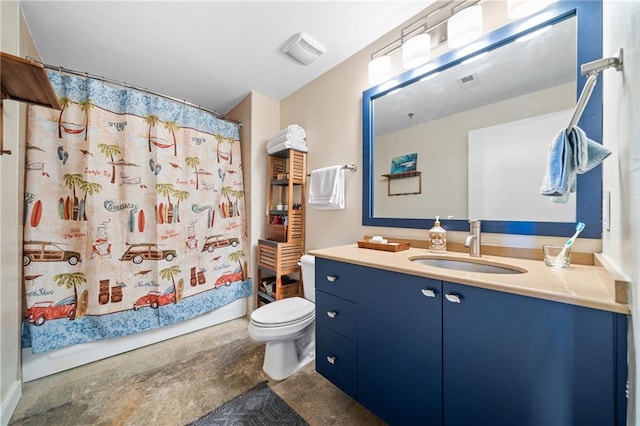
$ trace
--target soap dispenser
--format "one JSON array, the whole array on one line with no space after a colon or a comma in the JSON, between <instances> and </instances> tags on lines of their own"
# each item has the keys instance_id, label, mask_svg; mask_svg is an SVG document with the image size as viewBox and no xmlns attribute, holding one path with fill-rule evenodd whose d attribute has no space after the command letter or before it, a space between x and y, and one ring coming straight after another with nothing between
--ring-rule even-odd
<instances>
[{"instance_id":1,"label":"soap dispenser","mask_svg":"<svg viewBox=\"0 0 640 426\"><path fill-rule=\"evenodd\" d=\"M436 216L436 221L435 219L434 225L429 231L429 248L431 252L438 253L442 253L446 252L446 230L440 226L439 216Z\"/></svg>"}]
</instances>

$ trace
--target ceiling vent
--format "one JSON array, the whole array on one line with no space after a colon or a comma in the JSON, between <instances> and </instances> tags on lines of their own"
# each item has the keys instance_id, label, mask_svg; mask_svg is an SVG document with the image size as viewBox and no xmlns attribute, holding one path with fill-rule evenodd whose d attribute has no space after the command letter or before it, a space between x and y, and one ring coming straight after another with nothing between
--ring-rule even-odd
<instances>
[{"instance_id":1,"label":"ceiling vent","mask_svg":"<svg viewBox=\"0 0 640 426\"><path fill-rule=\"evenodd\" d=\"M461 77L457 78L458 84L459 84L461 88L466 89L476 86L480 85L480 81L476 73L470 73L472 74L465 75Z\"/></svg>"},{"instance_id":2,"label":"ceiling vent","mask_svg":"<svg viewBox=\"0 0 640 426\"><path fill-rule=\"evenodd\" d=\"M303 33L298 33L286 42L281 49L281 52L285 54L297 62L303 65L307 65L313 62L318 58L325 53L326 49L322 45L307 34Z\"/></svg>"}]
</instances>

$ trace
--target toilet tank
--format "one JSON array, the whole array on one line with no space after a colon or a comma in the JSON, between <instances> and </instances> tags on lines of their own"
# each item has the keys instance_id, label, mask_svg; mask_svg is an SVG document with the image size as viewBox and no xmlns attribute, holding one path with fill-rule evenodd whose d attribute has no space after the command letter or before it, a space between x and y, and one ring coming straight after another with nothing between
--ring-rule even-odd
<instances>
[{"instance_id":1,"label":"toilet tank","mask_svg":"<svg viewBox=\"0 0 640 426\"><path fill-rule=\"evenodd\" d=\"M312 302L315 302L315 257L311 255L304 255L300 258L302 273L303 285L304 297Z\"/></svg>"}]
</instances>

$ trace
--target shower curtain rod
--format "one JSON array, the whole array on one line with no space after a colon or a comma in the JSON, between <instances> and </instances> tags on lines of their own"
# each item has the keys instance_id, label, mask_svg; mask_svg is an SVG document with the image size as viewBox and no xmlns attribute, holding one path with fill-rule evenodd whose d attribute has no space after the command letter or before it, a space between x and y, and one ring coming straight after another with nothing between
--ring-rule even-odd
<instances>
[{"instance_id":1,"label":"shower curtain rod","mask_svg":"<svg viewBox=\"0 0 640 426\"><path fill-rule=\"evenodd\" d=\"M146 93L166 99L181 103L196 108L214 115L218 118L222 120L235 123L242 127L243 125L242 121L232 119L223 114L211 109L180 99L153 91L146 88L142 88L123 81L107 78L89 73L74 70L54 65L45 64L27 56L29 60L40 63L43 67L52 70L83 77L90 77L107 83L114 84Z\"/></svg>"}]
</instances>

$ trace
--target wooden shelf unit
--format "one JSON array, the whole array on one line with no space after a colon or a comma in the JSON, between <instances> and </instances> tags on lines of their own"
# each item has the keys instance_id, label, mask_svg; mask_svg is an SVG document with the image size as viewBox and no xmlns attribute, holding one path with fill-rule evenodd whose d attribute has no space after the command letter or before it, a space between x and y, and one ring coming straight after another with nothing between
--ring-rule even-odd
<instances>
[{"instance_id":1,"label":"wooden shelf unit","mask_svg":"<svg viewBox=\"0 0 640 426\"><path fill-rule=\"evenodd\" d=\"M299 261L304 251L306 188L307 177L306 160L306 153L289 149L269 155L267 229L267 238L258 240L258 281L257 306L289 297L302 296L301 273ZM273 283L271 294L267 293L264 283ZM279 204L288 208L277 209Z\"/></svg>"},{"instance_id":2,"label":"wooden shelf unit","mask_svg":"<svg viewBox=\"0 0 640 426\"><path fill-rule=\"evenodd\" d=\"M304 210L305 206L307 173L306 166L306 153L289 149L270 155L269 168L268 215L267 221L268 227L267 238L275 241L286 242L299 241L304 248ZM278 204L287 205L288 208L280 210L276 208ZM275 218L281 219L287 223L274 223ZM293 190L299 188L300 193L297 198ZM294 204L300 207L294 209Z\"/></svg>"},{"instance_id":3,"label":"wooden shelf unit","mask_svg":"<svg viewBox=\"0 0 640 426\"><path fill-rule=\"evenodd\" d=\"M275 300L280 300L289 297L298 296L302 296L302 289L300 285L300 275L301 269L298 263L302 254L302 247L297 241L291 242L279 242L261 239L258 243L258 306L260 306L260 299L266 299L266 303ZM268 296L264 283L266 282L273 282L274 286L272 294ZM288 275L297 274L297 278L293 279Z\"/></svg>"}]
</instances>

